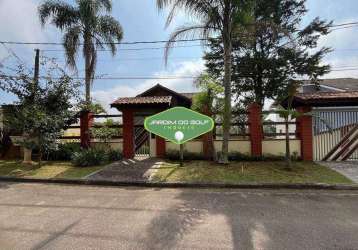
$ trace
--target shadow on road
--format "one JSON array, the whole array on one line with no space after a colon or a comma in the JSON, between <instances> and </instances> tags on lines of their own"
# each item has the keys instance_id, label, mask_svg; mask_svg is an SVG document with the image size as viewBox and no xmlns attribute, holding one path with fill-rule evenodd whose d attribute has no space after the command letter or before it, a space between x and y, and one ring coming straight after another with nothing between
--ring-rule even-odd
<instances>
[{"instance_id":1,"label":"shadow on road","mask_svg":"<svg viewBox=\"0 0 358 250\"><path fill-rule=\"evenodd\" d=\"M255 225L255 223L246 223L241 221L240 210L236 210L238 201L233 199L228 202L229 197L221 198L217 196L209 200L207 195L201 195L185 189L176 199L181 200L180 204L169 208L168 212L162 213L153 219L147 229L148 236L145 244L151 249L172 249L176 247L179 242L184 236L192 233L204 222L206 217L217 215L224 215L231 229L231 233L233 249L238 249L245 245L245 249L253 249L251 234L250 233L251 228L243 225ZM224 240L218 238L218 242ZM254 218L252 222L257 221Z\"/></svg>"},{"instance_id":2,"label":"shadow on road","mask_svg":"<svg viewBox=\"0 0 358 250\"><path fill-rule=\"evenodd\" d=\"M336 249L351 249L357 243L355 233L358 223L352 218L356 218L355 208L358 203L355 198L341 196L333 197L319 193L300 192L296 193L290 192L283 193L275 192L223 192L219 191L215 192L192 190L183 190L175 198L178 202L154 217L146 229L147 233L146 244L150 249L171 249L179 247L189 238L193 238L201 244L209 244L209 241L217 244L207 247L216 248L247 249L277 249L278 245L284 249L292 249L293 244L295 249L311 249L318 245L325 249L329 248L335 239L346 239L339 242Z\"/></svg>"}]
</instances>

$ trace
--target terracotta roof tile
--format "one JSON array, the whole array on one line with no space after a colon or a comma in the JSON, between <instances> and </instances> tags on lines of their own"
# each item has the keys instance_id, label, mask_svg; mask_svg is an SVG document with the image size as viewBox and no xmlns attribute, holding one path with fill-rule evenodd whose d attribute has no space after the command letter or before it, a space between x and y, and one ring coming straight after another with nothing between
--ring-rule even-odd
<instances>
[{"instance_id":1,"label":"terracotta roof tile","mask_svg":"<svg viewBox=\"0 0 358 250\"><path fill-rule=\"evenodd\" d=\"M324 100L343 99L358 98L358 91L345 91L343 92L325 92L305 93L301 93L296 95L297 98L304 100Z\"/></svg>"},{"instance_id":2,"label":"terracotta roof tile","mask_svg":"<svg viewBox=\"0 0 358 250\"><path fill-rule=\"evenodd\" d=\"M336 78L332 79L322 79L320 80L320 84L323 85L339 89L349 91L358 91L358 79L354 78ZM304 80L303 83L306 84L311 84L311 81L307 80Z\"/></svg>"},{"instance_id":3,"label":"terracotta roof tile","mask_svg":"<svg viewBox=\"0 0 358 250\"><path fill-rule=\"evenodd\" d=\"M170 96L148 96L146 97L130 97L120 98L116 100L113 104L114 105L118 104L121 105L140 104L160 104L165 103L170 104L172 99L172 97Z\"/></svg>"}]
</instances>

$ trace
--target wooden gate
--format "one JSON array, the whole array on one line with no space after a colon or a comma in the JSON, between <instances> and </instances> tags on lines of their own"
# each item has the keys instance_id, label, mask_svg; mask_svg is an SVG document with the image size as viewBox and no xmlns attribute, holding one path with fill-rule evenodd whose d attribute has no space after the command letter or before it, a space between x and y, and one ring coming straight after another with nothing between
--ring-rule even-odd
<instances>
[{"instance_id":1,"label":"wooden gate","mask_svg":"<svg viewBox=\"0 0 358 250\"><path fill-rule=\"evenodd\" d=\"M319 161L335 161L358 160L358 107L346 107L342 108L317 108L313 110L313 130L314 140L313 144L314 148L314 160Z\"/></svg>"}]
</instances>

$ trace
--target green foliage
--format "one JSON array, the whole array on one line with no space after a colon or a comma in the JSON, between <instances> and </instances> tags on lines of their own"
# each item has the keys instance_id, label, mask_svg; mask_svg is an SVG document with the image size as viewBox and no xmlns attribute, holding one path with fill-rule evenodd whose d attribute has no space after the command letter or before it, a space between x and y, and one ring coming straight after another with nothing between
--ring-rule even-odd
<instances>
[{"instance_id":1,"label":"green foliage","mask_svg":"<svg viewBox=\"0 0 358 250\"><path fill-rule=\"evenodd\" d=\"M212 77L208 74L204 73L205 74L200 75L198 79L196 79L195 84L196 87L202 91L193 96L192 109L198 112L211 113L217 114L218 113L222 113L223 98L224 88Z\"/></svg>"},{"instance_id":2,"label":"green foliage","mask_svg":"<svg viewBox=\"0 0 358 250\"><path fill-rule=\"evenodd\" d=\"M230 152L228 156L230 161L239 161L237 162L244 161L248 162L253 161L280 161L285 160L285 156L269 155L269 154L258 157L256 157L238 152ZM298 152L293 152L292 156L291 154L291 159L295 161L297 161L301 160L297 153ZM220 157L221 152L218 152L218 157Z\"/></svg>"},{"instance_id":3,"label":"green foliage","mask_svg":"<svg viewBox=\"0 0 358 250\"><path fill-rule=\"evenodd\" d=\"M219 162L224 163L228 163L227 154L230 134L232 90L231 87L232 81L231 77L232 73L231 61L232 53L232 45L234 38L234 34L241 34L238 27L245 22L249 21L251 13L251 1L231 0L219 0L215 1L201 0L157 0L157 8L162 9L169 7L169 12L167 20L167 26L171 23L176 15L181 11L186 12L192 20L196 20L196 22L179 27L172 33L166 46L165 57L167 62L169 51L176 40L191 37L197 37L201 39L207 39L214 35L218 35L223 40L223 54L220 56L224 59L223 69L220 73L223 75L222 80L224 89L223 114L223 141L222 145L223 155ZM237 40L240 40L239 35Z\"/></svg>"},{"instance_id":4,"label":"green foliage","mask_svg":"<svg viewBox=\"0 0 358 250\"><path fill-rule=\"evenodd\" d=\"M68 161L72 159L72 155L76 152L79 152L81 149L80 144L75 142L71 142L71 143L58 144L56 149L50 151L48 155L48 160L64 161Z\"/></svg>"},{"instance_id":5,"label":"green foliage","mask_svg":"<svg viewBox=\"0 0 358 250\"><path fill-rule=\"evenodd\" d=\"M86 98L86 102L90 104L90 86L93 82L97 60L97 49L103 49L107 46L111 51L112 55L116 54L117 47L114 42L121 42L123 35L123 31L119 22L109 15L112 9L112 2L109 0L75 0L76 6L70 4L62 1L45 0L39 7L39 17L43 26L49 21L64 33L63 40L67 62L72 68L76 68L76 57L80 49L82 42L83 46L83 53L85 58Z\"/></svg>"},{"instance_id":6,"label":"green foliage","mask_svg":"<svg viewBox=\"0 0 358 250\"><path fill-rule=\"evenodd\" d=\"M20 64L15 74L20 76L15 78L11 77L0 78L0 89L16 95L18 99L12 107L12 113L6 116L6 126L11 129L20 132L24 139L21 143L24 147L31 149L37 148L42 153L48 152L56 147L56 140L67 126L76 121L75 117L76 111L76 102L78 99L78 92L79 82L75 81L52 61L44 58L43 62L47 65L47 73L48 77L39 79L39 82L34 83L31 72L27 72Z\"/></svg>"},{"instance_id":7,"label":"green foliage","mask_svg":"<svg viewBox=\"0 0 358 250\"><path fill-rule=\"evenodd\" d=\"M107 144L112 137L118 135L119 131L119 129L117 128L112 128L111 126L115 125L115 124L112 119L107 119L104 123L100 124L102 126L98 128L91 128L91 131L92 137L98 139L102 142L106 144Z\"/></svg>"},{"instance_id":8,"label":"green foliage","mask_svg":"<svg viewBox=\"0 0 358 250\"><path fill-rule=\"evenodd\" d=\"M75 152L72 156L72 163L76 166L80 167L84 167L100 165L104 164L108 162L108 156L105 150L98 148L90 148L88 149L83 149L78 152Z\"/></svg>"},{"instance_id":9,"label":"green foliage","mask_svg":"<svg viewBox=\"0 0 358 250\"><path fill-rule=\"evenodd\" d=\"M111 162L118 161L122 159L122 153L118 151L111 149L106 149L99 147L92 147L94 148L75 150L71 155L71 160L74 165L80 167L84 167L101 165L110 163Z\"/></svg>"},{"instance_id":10,"label":"green foliage","mask_svg":"<svg viewBox=\"0 0 358 250\"><path fill-rule=\"evenodd\" d=\"M123 156L122 153L116 150L112 150L112 149L106 152L108 156L108 160L112 162L114 161L118 161L122 160Z\"/></svg>"},{"instance_id":11,"label":"green foliage","mask_svg":"<svg viewBox=\"0 0 358 250\"><path fill-rule=\"evenodd\" d=\"M265 99L274 99L284 94L287 86L292 79L308 77L313 83L318 84L318 78L329 72L330 67L321 63L324 56L330 52L330 48L317 48L317 43L320 38L328 34L330 23L322 21L316 18L302 29L302 19L307 13L305 0L279 0L275 1L257 0L252 2L251 15L254 19L250 21L248 26L244 24L238 27L243 35L233 41L232 64L232 72L233 92L245 102L249 103L255 101L263 106ZM221 37L210 40L210 50L204 57L209 73L221 82L223 78L224 60L223 61L224 47Z\"/></svg>"},{"instance_id":12,"label":"green foliage","mask_svg":"<svg viewBox=\"0 0 358 250\"><path fill-rule=\"evenodd\" d=\"M81 111L89 111L95 114L100 114L107 113L106 111L100 103L96 103L92 102L89 104L86 102L82 102L79 106Z\"/></svg>"}]
</instances>

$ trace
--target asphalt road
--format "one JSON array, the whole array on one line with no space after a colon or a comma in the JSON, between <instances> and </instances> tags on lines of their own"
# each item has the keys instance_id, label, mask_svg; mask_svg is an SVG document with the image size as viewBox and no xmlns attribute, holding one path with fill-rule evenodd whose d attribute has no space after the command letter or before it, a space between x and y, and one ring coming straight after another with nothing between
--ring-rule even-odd
<instances>
[{"instance_id":1,"label":"asphalt road","mask_svg":"<svg viewBox=\"0 0 358 250\"><path fill-rule=\"evenodd\" d=\"M212 190L111 188L57 185L0 183L0 249L212 249L358 249L358 191L303 191L281 190L276 191L264 190Z\"/></svg>"}]
</instances>

